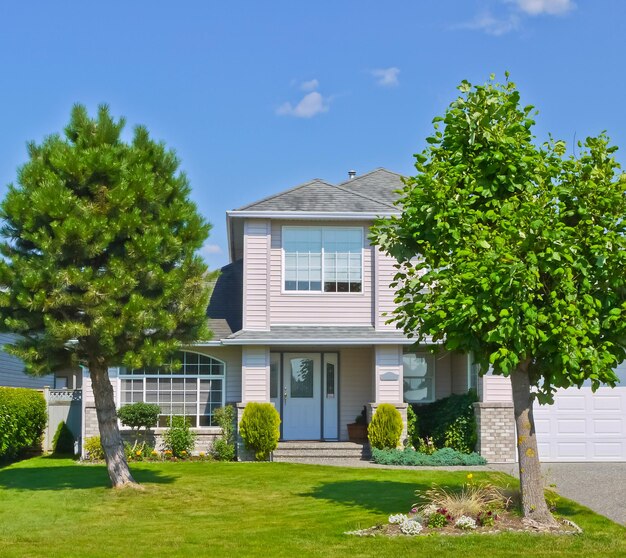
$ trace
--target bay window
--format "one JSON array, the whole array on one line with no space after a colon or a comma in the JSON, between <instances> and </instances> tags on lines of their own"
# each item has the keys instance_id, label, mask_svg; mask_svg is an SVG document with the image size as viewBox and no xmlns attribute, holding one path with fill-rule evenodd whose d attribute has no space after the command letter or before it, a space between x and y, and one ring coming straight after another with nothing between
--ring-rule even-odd
<instances>
[{"instance_id":1,"label":"bay window","mask_svg":"<svg viewBox=\"0 0 626 558\"><path fill-rule=\"evenodd\" d=\"M214 426L213 415L216 408L224 406L225 363L209 356L187 351L179 351L167 365L156 367L146 367L138 369L120 369L120 406L137 402L153 403L159 405L161 412L159 416L158 426L169 426L169 419L173 416L185 416L193 427ZM180 367L175 369L172 365L173 362L180 362Z\"/></svg>"}]
</instances>

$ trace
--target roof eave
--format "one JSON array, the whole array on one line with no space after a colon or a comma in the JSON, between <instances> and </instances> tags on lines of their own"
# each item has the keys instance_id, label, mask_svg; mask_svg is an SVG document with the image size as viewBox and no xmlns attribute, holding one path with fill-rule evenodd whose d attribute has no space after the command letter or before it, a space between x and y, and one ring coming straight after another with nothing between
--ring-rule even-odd
<instances>
[{"instance_id":1,"label":"roof eave","mask_svg":"<svg viewBox=\"0 0 626 558\"><path fill-rule=\"evenodd\" d=\"M321 339L309 338L295 339L291 338L283 339L253 339L237 338L229 339L227 338L222 340L222 345L266 345L264 346L279 345L293 346L312 345L342 346L365 345L411 345L415 344L416 340L407 338L398 338L394 339L386 338L354 339ZM431 342L426 342L422 344L436 344Z\"/></svg>"},{"instance_id":2,"label":"roof eave","mask_svg":"<svg viewBox=\"0 0 626 558\"><path fill-rule=\"evenodd\" d=\"M402 213L398 211L370 212L335 212L313 211L280 211L272 210L270 211L238 210L227 211L227 217L232 218L254 218L277 219L302 220L320 219L323 220L358 220L382 218L387 217L398 216Z\"/></svg>"}]
</instances>

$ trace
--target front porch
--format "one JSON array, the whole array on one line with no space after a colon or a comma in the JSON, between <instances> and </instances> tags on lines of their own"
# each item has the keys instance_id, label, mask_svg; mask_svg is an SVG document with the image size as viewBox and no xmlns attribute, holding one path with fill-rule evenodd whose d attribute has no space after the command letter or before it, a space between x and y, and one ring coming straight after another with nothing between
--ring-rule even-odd
<instances>
[{"instance_id":1,"label":"front porch","mask_svg":"<svg viewBox=\"0 0 626 558\"><path fill-rule=\"evenodd\" d=\"M467 392L473 382L468 355L441 351L433 353L424 348L419 351L409 350L403 344L351 345L301 345L242 346L242 395L241 410L249 401L271 402L281 415L281 441L322 441L349 442L348 424L354 423L365 407L368 422L380 403L392 403L401 413L405 427L402 439L406 437L406 399L418 403L427 403L453 394Z\"/></svg>"}]
</instances>

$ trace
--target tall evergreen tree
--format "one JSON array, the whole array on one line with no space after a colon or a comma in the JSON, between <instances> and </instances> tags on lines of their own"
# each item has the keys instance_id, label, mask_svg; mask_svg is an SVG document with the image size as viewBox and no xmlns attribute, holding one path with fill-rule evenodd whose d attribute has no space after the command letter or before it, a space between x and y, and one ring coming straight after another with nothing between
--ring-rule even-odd
<instances>
[{"instance_id":1,"label":"tall evergreen tree","mask_svg":"<svg viewBox=\"0 0 626 558\"><path fill-rule=\"evenodd\" d=\"M491 366L494 373L510 377L512 382L523 512L526 516L546 525L555 523L545 503L533 414L533 399L551 403L555 389L581 385L589 379L594 390L603 383L614 386L618 379L612 369L625 359L626 319L626 182L606 137L587 138L576 157L565 155L565 143L557 140L538 146L532 132L533 106L521 107L519 91L508 79L503 86L492 81L481 87L462 82L459 96L449 107L443 117L436 117L434 134L427 138L428 148L415 156L417 175L407 180L399 201L402 216L379 222L373 233L374 240L399 261L395 319L407 334L443 341L449 350L473 351L484 372Z\"/></svg>"},{"instance_id":2,"label":"tall evergreen tree","mask_svg":"<svg viewBox=\"0 0 626 558\"><path fill-rule=\"evenodd\" d=\"M28 372L41 375L62 367L81 365L89 368L102 443L110 478L114 487L134 484L125 457L117 422L113 392L108 373L109 366L122 365L133 368L163 363L180 344L210 337L205 318L211 276L197 253L211 230L189 198L189 184L174 153L151 139L145 127L136 127L130 144L121 139L125 119L114 120L107 106L101 106L95 119L90 118L84 106L75 105L64 136L50 135L40 144L28 144L29 161L18 170L17 185L10 185L0 210L3 219L0 270L0 327L21 334L21 342L6 349L24 361Z\"/></svg>"}]
</instances>

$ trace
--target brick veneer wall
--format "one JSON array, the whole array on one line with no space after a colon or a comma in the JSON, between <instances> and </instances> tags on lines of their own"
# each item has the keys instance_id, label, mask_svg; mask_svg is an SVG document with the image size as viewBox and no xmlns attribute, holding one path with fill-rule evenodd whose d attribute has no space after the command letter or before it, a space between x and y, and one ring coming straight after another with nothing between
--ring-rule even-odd
<instances>
[{"instance_id":1,"label":"brick veneer wall","mask_svg":"<svg viewBox=\"0 0 626 558\"><path fill-rule=\"evenodd\" d=\"M496 463L511 463L516 461L515 432L515 426L513 410L513 403L505 402L479 402L474 404L478 438L476 450L489 462Z\"/></svg>"},{"instance_id":2,"label":"brick veneer wall","mask_svg":"<svg viewBox=\"0 0 626 558\"><path fill-rule=\"evenodd\" d=\"M221 436L222 430L218 427L210 427L200 429L195 431L197 435L193 453L196 454L203 452L208 453L212 446L213 441ZM85 437L99 436L99 431L95 407L85 407ZM163 450L163 440L162 435L166 429L158 428L152 431L147 441L158 450ZM131 443L134 441L131 431L127 429L122 429L121 433L123 440Z\"/></svg>"}]
</instances>

